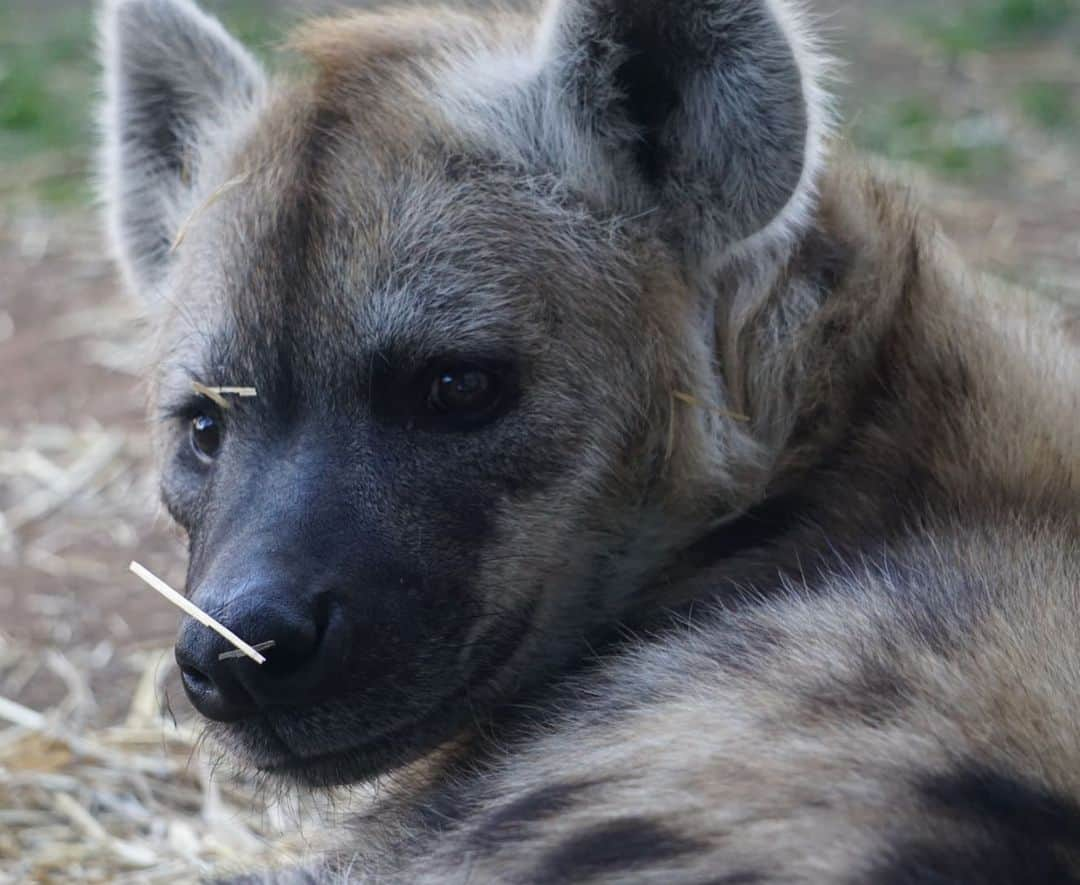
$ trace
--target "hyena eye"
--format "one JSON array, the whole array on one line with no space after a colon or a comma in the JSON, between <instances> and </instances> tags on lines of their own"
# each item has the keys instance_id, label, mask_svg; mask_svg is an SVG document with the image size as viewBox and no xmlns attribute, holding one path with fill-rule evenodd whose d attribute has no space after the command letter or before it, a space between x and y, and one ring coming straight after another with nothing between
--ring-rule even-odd
<instances>
[{"instance_id":1,"label":"hyena eye","mask_svg":"<svg viewBox=\"0 0 1080 885\"><path fill-rule=\"evenodd\" d=\"M492 414L500 402L502 390L501 377L497 371L474 364L465 363L439 367L432 373L427 394L426 406L431 415L464 418L474 420L483 418Z\"/></svg>"},{"instance_id":2,"label":"hyena eye","mask_svg":"<svg viewBox=\"0 0 1080 885\"><path fill-rule=\"evenodd\" d=\"M222 428L220 422L212 416L207 414L198 414L191 421L191 444L196 453L204 459L213 459L220 449L222 438Z\"/></svg>"}]
</instances>

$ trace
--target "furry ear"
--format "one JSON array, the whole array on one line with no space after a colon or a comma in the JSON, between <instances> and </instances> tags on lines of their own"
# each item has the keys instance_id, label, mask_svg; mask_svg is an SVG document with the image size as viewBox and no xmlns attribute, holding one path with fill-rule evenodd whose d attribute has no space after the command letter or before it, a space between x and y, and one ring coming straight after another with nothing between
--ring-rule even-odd
<instances>
[{"instance_id":1,"label":"furry ear","mask_svg":"<svg viewBox=\"0 0 1080 885\"><path fill-rule=\"evenodd\" d=\"M149 296L163 276L177 228L194 203L209 141L243 110L254 105L265 88L265 76L256 62L218 23L187 0L105 0L102 27L106 96L102 169L112 245L130 287Z\"/></svg>"},{"instance_id":2,"label":"furry ear","mask_svg":"<svg viewBox=\"0 0 1080 885\"><path fill-rule=\"evenodd\" d=\"M559 0L551 12L544 35L550 103L571 116L571 126L595 144L610 165L612 196L629 203L627 211L656 210L662 232L702 261L730 251L732 247L768 227L775 231L804 215L820 160L825 124L824 98L818 84L820 63L803 34L797 11L776 0Z\"/></svg>"}]
</instances>

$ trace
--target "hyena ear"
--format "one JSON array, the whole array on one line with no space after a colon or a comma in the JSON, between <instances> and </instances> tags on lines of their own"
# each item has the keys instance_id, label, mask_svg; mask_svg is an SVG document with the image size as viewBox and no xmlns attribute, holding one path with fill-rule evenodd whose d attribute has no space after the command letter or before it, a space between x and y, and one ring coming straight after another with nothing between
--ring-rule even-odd
<instances>
[{"instance_id":1,"label":"hyena ear","mask_svg":"<svg viewBox=\"0 0 1080 885\"><path fill-rule=\"evenodd\" d=\"M625 202L628 211L651 212L665 234L700 259L715 257L766 228L778 232L806 213L822 150L825 122L824 94L819 85L821 62L806 35L799 9L780 0L556 0L543 34L550 107L570 116L572 130L586 139L574 162L607 166L610 197Z\"/></svg>"},{"instance_id":2,"label":"hyena ear","mask_svg":"<svg viewBox=\"0 0 1080 885\"><path fill-rule=\"evenodd\" d=\"M209 164L208 145L236 119L237 113L254 105L265 88L265 76L257 63L218 23L187 0L105 0L102 19L102 41L106 93L102 174L112 244L130 287L149 296L163 277L176 231L197 197L200 173Z\"/></svg>"}]
</instances>

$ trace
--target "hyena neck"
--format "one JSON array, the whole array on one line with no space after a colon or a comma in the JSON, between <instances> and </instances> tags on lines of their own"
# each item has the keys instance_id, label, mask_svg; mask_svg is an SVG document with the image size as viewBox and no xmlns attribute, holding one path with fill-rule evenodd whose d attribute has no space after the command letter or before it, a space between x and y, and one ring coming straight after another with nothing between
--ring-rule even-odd
<instances>
[{"instance_id":1,"label":"hyena neck","mask_svg":"<svg viewBox=\"0 0 1080 885\"><path fill-rule=\"evenodd\" d=\"M817 185L818 203L794 236L774 246L738 259L720 279L715 339L720 381L735 414L743 418L742 429L754 441L756 461L747 457L743 476L744 502L749 508L800 485L806 472L820 463L852 427L852 401L874 370L874 362L902 301L906 282L895 270L913 260L899 253L889 238L889 227L898 223L914 227L915 219L907 211L904 192L874 195L891 188L860 172L860 163L841 148ZM869 205L878 197L901 216L900 220ZM902 237L906 248L915 249L913 236Z\"/></svg>"},{"instance_id":2,"label":"hyena neck","mask_svg":"<svg viewBox=\"0 0 1080 885\"><path fill-rule=\"evenodd\" d=\"M796 534L801 523L816 518L816 490L859 431L874 398L895 398L897 391L875 386L884 347L896 333L916 286L911 276L920 274L915 212L909 207L906 190L879 181L841 146L819 182L816 208L786 239L736 256L716 277L713 398L727 412L715 457L725 465L724 495L703 494L697 523L674 528L662 567L652 573L632 605L631 621L649 620L669 606L687 604L760 574L750 564L767 562L766 571L774 577L776 556L763 555ZM716 580L730 572L732 580Z\"/></svg>"},{"instance_id":3,"label":"hyena neck","mask_svg":"<svg viewBox=\"0 0 1080 885\"><path fill-rule=\"evenodd\" d=\"M716 329L718 381L731 408L750 419L735 426L745 434L744 496L734 517L702 522L697 540L676 550L638 598L645 620L670 607L685 609L704 599L741 599L745 589L755 596L854 556L872 560L926 526L957 534L1025 519L1073 520L1080 504L1080 481L1073 465L1080 459L1074 423L1061 417L1075 414L1076 358L1063 319L1053 307L966 271L931 220L917 210L909 189L868 170L864 162L842 150L822 178L813 220L775 260L746 258L722 278ZM1016 437L1010 447L995 444L1002 426ZM1024 333L1038 323L1039 337Z\"/></svg>"},{"instance_id":4,"label":"hyena neck","mask_svg":"<svg viewBox=\"0 0 1080 885\"><path fill-rule=\"evenodd\" d=\"M819 377L845 362L845 353L819 353L820 327L845 283L856 257L841 224L830 214L831 197L822 192L820 204L784 229L782 235L736 251L718 270L691 283L695 307L680 345L682 365L664 375L653 396L671 409L657 407L654 422L660 429L654 446L663 449L643 500L622 514L621 542L603 564L603 619L647 618L662 610L666 603L683 600L684 588L673 578L721 555L733 557L762 546L785 529L789 514L776 500L821 458L843 429L838 426L807 434L800 423ZM637 450L628 455L627 473L642 469ZM620 521L607 513L604 525Z\"/></svg>"}]
</instances>

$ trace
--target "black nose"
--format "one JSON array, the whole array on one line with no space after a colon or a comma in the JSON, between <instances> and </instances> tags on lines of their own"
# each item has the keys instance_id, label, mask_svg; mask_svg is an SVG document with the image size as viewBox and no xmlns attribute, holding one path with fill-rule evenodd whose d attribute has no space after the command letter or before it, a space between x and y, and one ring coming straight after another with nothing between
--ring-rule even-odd
<instances>
[{"instance_id":1,"label":"black nose","mask_svg":"<svg viewBox=\"0 0 1080 885\"><path fill-rule=\"evenodd\" d=\"M235 721L266 707L315 701L325 685L333 657L327 637L331 610L324 596L306 603L301 594L284 592L280 587L262 587L245 582L242 592L231 594L231 602L218 612L208 607L209 613L252 646L272 641L273 645L262 652L266 659L263 665L235 653L234 647L211 629L191 619L186 619L176 643L175 652L185 690L194 707L207 718L224 722ZM203 589L196 596L210 599L230 596Z\"/></svg>"}]
</instances>

